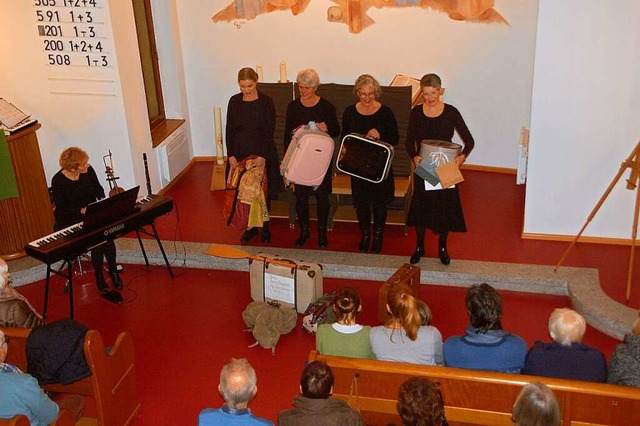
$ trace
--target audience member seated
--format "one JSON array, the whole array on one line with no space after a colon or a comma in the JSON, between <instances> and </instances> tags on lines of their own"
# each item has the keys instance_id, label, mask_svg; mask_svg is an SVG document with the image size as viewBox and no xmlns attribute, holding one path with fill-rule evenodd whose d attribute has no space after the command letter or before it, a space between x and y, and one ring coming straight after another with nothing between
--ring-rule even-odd
<instances>
[{"instance_id":1,"label":"audience member seated","mask_svg":"<svg viewBox=\"0 0 640 426\"><path fill-rule=\"evenodd\" d=\"M445 418L444 404L442 395L437 384L430 380L418 377L413 377L403 382L399 389L398 395L397 410L405 426L438 426L442 425Z\"/></svg>"},{"instance_id":2,"label":"audience member seated","mask_svg":"<svg viewBox=\"0 0 640 426\"><path fill-rule=\"evenodd\" d=\"M446 366L472 369L518 373L522 369L527 351L527 345L523 339L502 329L501 321L502 315L502 300L498 292L488 284L485 283L471 286L466 296L466 304L470 322L464 335L451 337L444 343L444 358Z\"/></svg>"},{"instance_id":3,"label":"audience member seated","mask_svg":"<svg viewBox=\"0 0 640 426\"><path fill-rule=\"evenodd\" d=\"M553 342L547 343L536 341L528 353L521 373L541 376L559 378L599 382L607 382L607 369L605 357L600 350L580 343L586 330L586 323L583 317L573 310L566 308L554 310L549 318L548 330Z\"/></svg>"},{"instance_id":4,"label":"audience member seated","mask_svg":"<svg viewBox=\"0 0 640 426\"><path fill-rule=\"evenodd\" d=\"M333 391L334 376L329 366L321 361L314 361L306 365L302 373L300 384L301 396L296 396L292 403L295 408L279 412L278 425L283 426L299 425L304 426L339 426L364 425L360 415L344 401L330 398Z\"/></svg>"},{"instance_id":5,"label":"audience member seated","mask_svg":"<svg viewBox=\"0 0 640 426\"><path fill-rule=\"evenodd\" d=\"M356 290L351 287L344 287L337 291L335 301L332 307L336 320L334 324L321 324L318 328L316 336L316 348L319 353L330 355L359 358L374 358L370 343L370 335L371 327L357 324L356 319L361 310L360 297Z\"/></svg>"},{"instance_id":6,"label":"audience member seated","mask_svg":"<svg viewBox=\"0 0 640 426\"><path fill-rule=\"evenodd\" d=\"M0 418L9 419L18 414L26 415L29 419L31 425L44 426L55 422L60 410L67 409L73 414L76 422L82 417L83 409L83 398L79 395L60 395L55 402L47 396L38 384L37 380L29 374L24 374L14 366L4 363L8 347L4 333L0 330Z\"/></svg>"},{"instance_id":7,"label":"audience member seated","mask_svg":"<svg viewBox=\"0 0 640 426\"><path fill-rule=\"evenodd\" d=\"M6 262L0 258L0 326L5 327L31 328L35 326L43 323L43 319L29 303L27 299L10 286L11 279Z\"/></svg>"},{"instance_id":8,"label":"audience member seated","mask_svg":"<svg viewBox=\"0 0 640 426\"><path fill-rule=\"evenodd\" d=\"M224 366L220 375L220 383L218 389L225 401L224 405L219 409L206 408L199 413L198 426L228 425L272 425L272 422L255 416L248 407L249 401L254 398L257 392L257 379L255 371L246 359L232 359L231 362Z\"/></svg>"},{"instance_id":9,"label":"audience member seated","mask_svg":"<svg viewBox=\"0 0 640 426\"><path fill-rule=\"evenodd\" d=\"M525 385L519 394L513 407L512 416L512 421L518 426L560 426L561 415L558 402L552 391L545 385L539 382L533 382Z\"/></svg>"},{"instance_id":10,"label":"audience member seated","mask_svg":"<svg viewBox=\"0 0 640 426\"><path fill-rule=\"evenodd\" d=\"M630 386L640 387L640 315L634 323L631 334L625 335L624 342L618 345L611 357L608 372L608 383Z\"/></svg>"},{"instance_id":11,"label":"audience member seated","mask_svg":"<svg viewBox=\"0 0 640 426\"><path fill-rule=\"evenodd\" d=\"M371 328L370 338L372 350L377 359L391 361L405 362L418 364L443 365L442 336L438 329L432 326L424 326L422 317L420 313L419 300L411 295L412 289L405 283L391 286L387 295L387 309L391 316L391 320L385 325Z\"/></svg>"}]
</instances>

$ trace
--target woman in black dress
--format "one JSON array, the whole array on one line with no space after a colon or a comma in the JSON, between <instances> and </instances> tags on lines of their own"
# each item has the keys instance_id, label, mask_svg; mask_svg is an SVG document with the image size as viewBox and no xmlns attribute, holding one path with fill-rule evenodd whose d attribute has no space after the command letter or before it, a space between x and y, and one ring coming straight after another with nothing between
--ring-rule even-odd
<instances>
[{"instance_id":1,"label":"woman in black dress","mask_svg":"<svg viewBox=\"0 0 640 426\"><path fill-rule=\"evenodd\" d=\"M336 108L327 100L317 95L316 91L320 83L318 73L313 69L302 69L297 76L297 81L300 94L299 98L289 103L287 110L284 139L284 145L285 153L291 141L293 131L301 125L306 125L313 121L319 129L333 137L337 137L340 133L340 128L337 118ZM295 242L295 247L302 247L310 237L309 224L309 199L311 195L315 195L317 200L318 235L318 246L322 248L328 246L327 226L330 207L329 198L332 191L332 168L331 163L323 181L315 190L309 186L295 184L296 210L300 226L300 235Z\"/></svg>"},{"instance_id":2,"label":"woman in black dress","mask_svg":"<svg viewBox=\"0 0 640 426\"><path fill-rule=\"evenodd\" d=\"M350 133L358 133L394 145L398 145L399 135L395 116L391 109L378 101L381 94L381 89L377 80L369 74L360 75L354 85L354 93L359 102L346 108L343 115L341 139ZM353 202L361 232L361 239L359 245L359 252L368 252L370 243L372 253L381 253L383 241L383 233L387 215L387 205L393 200L394 192L394 176L391 168L386 179L379 183L374 183L352 176L351 182ZM373 243L371 243L371 218L373 213Z\"/></svg>"},{"instance_id":3,"label":"woman in black dress","mask_svg":"<svg viewBox=\"0 0 640 426\"><path fill-rule=\"evenodd\" d=\"M455 107L442 102L441 97L444 92L440 78L434 74L427 74L420 80L420 86L425 102L413 108L410 115L406 146L407 152L417 167L422 159L419 154L422 140L428 139L451 142L455 130L464 143L464 149L454 161L460 168L474 147L474 140L461 115ZM417 239L416 249L410 260L412 264L418 263L424 252L424 239L425 229L429 228L439 235L439 246L438 251L441 262L447 266L450 262L450 257L447 251L446 241L449 232L467 232L459 194L457 187L442 189L439 183L435 187L414 173L414 189L407 224L415 226Z\"/></svg>"},{"instance_id":4,"label":"woman in black dress","mask_svg":"<svg viewBox=\"0 0 640 426\"><path fill-rule=\"evenodd\" d=\"M270 209L270 200L277 199L279 192L284 188L279 172L279 162L277 152L273 138L276 117L274 104L270 98L258 91L258 75L253 69L248 67L241 69L238 73L238 82L241 92L231 97L228 104L226 130L226 143L229 166L232 170L247 156L256 155L256 165L264 164L267 177L267 189L266 199L267 209ZM254 227L246 230L241 237L241 243L247 243L258 234L258 229ZM262 228L261 240L265 245L271 241L269 222L265 221Z\"/></svg>"},{"instance_id":5,"label":"woman in black dress","mask_svg":"<svg viewBox=\"0 0 640 426\"><path fill-rule=\"evenodd\" d=\"M85 151L77 147L70 147L63 151L59 158L59 164L61 168L52 178L51 189L55 207L54 214L55 222L53 230L57 231L83 221L87 205L105 197L105 193L94 170L88 163L89 157ZM108 288L102 272L103 257L106 258L109 274L115 287L119 289L124 286L118 273L116 261L116 249L114 241L110 240L90 250L98 290L107 292Z\"/></svg>"}]
</instances>

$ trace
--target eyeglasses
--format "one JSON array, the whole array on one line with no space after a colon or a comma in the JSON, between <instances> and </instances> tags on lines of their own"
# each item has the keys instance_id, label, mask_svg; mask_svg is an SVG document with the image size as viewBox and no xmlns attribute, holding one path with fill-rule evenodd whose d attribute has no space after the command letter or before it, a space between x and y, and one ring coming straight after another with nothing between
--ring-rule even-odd
<instances>
[{"instance_id":1,"label":"eyeglasses","mask_svg":"<svg viewBox=\"0 0 640 426\"><path fill-rule=\"evenodd\" d=\"M366 93L360 92L358 90L358 96L361 97L375 97L375 92L370 92Z\"/></svg>"}]
</instances>

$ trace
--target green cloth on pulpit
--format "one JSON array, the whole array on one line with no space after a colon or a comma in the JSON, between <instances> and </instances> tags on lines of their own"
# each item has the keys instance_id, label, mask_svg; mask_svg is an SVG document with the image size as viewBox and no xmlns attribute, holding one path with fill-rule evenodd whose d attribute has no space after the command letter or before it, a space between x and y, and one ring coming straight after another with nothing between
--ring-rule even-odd
<instances>
[{"instance_id":1,"label":"green cloth on pulpit","mask_svg":"<svg viewBox=\"0 0 640 426\"><path fill-rule=\"evenodd\" d=\"M4 131L0 128L0 199L13 198L18 197L18 188L13 166Z\"/></svg>"}]
</instances>

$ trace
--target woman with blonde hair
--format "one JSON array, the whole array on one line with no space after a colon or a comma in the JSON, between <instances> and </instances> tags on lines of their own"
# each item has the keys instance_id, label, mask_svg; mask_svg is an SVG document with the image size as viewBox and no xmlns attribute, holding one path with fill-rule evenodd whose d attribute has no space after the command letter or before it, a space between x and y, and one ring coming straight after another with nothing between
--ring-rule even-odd
<instances>
[{"instance_id":1,"label":"woman with blonde hair","mask_svg":"<svg viewBox=\"0 0 640 426\"><path fill-rule=\"evenodd\" d=\"M358 102L346 108L343 114L341 139L351 133L359 134L394 145L398 145L399 137L397 122L393 111L379 101L381 94L381 87L377 80L369 74L363 74L358 77L354 85L354 94ZM386 223L388 205L393 200L394 192L394 180L393 169L390 169L387 178L379 183L373 183L357 177L351 176L351 183L353 202L361 232L361 239L359 245L359 252L365 252L380 253L382 249L384 228ZM373 240L371 230L371 219L373 215Z\"/></svg>"},{"instance_id":2,"label":"woman with blonde hair","mask_svg":"<svg viewBox=\"0 0 640 426\"><path fill-rule=\"evenodd\" d=\"M553 342L547 343L536 341L527 354L525 359L525 363L521 373L549 377L598 382L607 382L607 369L605 357L600 350L586 345L581 342L586 330L586 323L584 318L575 311L567 308L561 309L555 309L549 317L548 330Z\"/></svg>"},{"instance_id":3,"label":"woman with blonde hair","mask_svg":"<svg viewBox=\"0 0 640 426\"><path fill-rule=\"evenodd\" d=\"M374 358L370 343L370 335L371 327L357 324L357 317L362 308L359 295L355 289L351 287L344 287L337 291L335 301L331 307L336 318L336 322L332 324L321 324L318 328L316 336L316 350L322 354L358 358Z\"/></svg>"},{"instance_id":4,"label":"woman with blonde hair","mask_svg":"<svg viewBox=\"0 0 640 426\"><path fill-rule=\"evenodd\" d=\"M438 329L432 326L424 326L419 300L411 294L411 288L405 283L392 286L387 295L387 308L390 318L385 325L372 328L370 338L372 350L377 359L431 365L444 365L442 336Z\"/></svg>"},{"instance_id":5,"label":"woman with blonde hair","mask_svg":"<svg viewBox=\"0 0 640 426\"><path fill-rule=\"evenodd\" d=\"M83 221L87 205L105 197L105 192L99 181L95 171L89 164L89 155L79 147L71 147L64 150L59 157L59 164L61 168L52 178L51 187L55 208L54 213L55 222L53 230L57 231ZM107 260L109 274L115 287L119 289L123 287L123 283L118 273L116 261L116 248L113 240L109 240L102 244L95 247L90 252L98 289L102 291L108 291L108 286L102 273L103 257Z\"/></svg>"}]
</instances>

